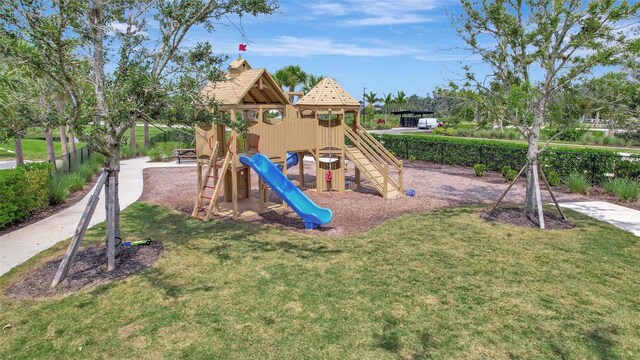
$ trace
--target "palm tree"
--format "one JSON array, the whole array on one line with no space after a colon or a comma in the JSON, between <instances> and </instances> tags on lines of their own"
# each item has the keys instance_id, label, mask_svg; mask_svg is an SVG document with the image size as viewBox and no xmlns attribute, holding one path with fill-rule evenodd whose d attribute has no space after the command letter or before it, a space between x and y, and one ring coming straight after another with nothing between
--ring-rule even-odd
<instances>
[{"instance_id":1,"label":"palm tree","mask_svg":"<svg viewBox=\"0 0 640 360\"><path fill-rule=\"evenodd\" d=\"M387 122L388 108L394 103L394 99L392 94L382 94L385 96L380 100L383 102L385 110L385 123Z\"/></svg>"},{"instance_id":2,"label":"palm tree","mask_svg":"<svg viewBox=\"0 0 640 360\"><path fill-rule=\"evenodd\" d=\"M324 77L323 75L317 75L309 74L306 80L303 85L302 90L305 94L307 93L317 85Z\"/></svg>"},{"instance_id":3,"label":"palm tree","mask_svg":"<svg viewBox=\"0 0 640 360\"><path fill-rule=\"evenodd\" d=\"M404 91L398 91L396 97L395 95L394 103L398 105L400 110L403 110L403 105L407 104L407 100L406 95Z\"/></svg>"},{"instance_id":4,"label":"palm tree","mask_svg":"<svg viewBox=\"0 0 640 360\"><path fill-rule=\"evenodd\" d=\"M368 103L373 106L374 105L378 102L383 100L379 98L378 98L376 93L372 91L368 92L370 93L364 95L367 102Z\"/></svg>"},{"instance_id":5,"label":"palm tree","mask_svg":"<svg viewBox=\"0 0 640 360\"><path fill-rule=\"evenodd\" d=\"M295 87L301 84L304 84L308 76L302 69L299 65L289 65L277 70L274 74L274 79L283 89L288 88L288 91L291 92L295 91ZM293 102L295 96L290 96L289 100Z\"/></svg>"}]
</instances>

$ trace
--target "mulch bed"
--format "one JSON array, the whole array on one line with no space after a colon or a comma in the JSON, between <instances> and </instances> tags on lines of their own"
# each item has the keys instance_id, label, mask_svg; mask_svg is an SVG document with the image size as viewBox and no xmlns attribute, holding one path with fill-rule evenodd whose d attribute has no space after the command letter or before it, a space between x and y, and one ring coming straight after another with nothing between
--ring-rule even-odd
<instances>
[{"instance_id":1,"label":"mulch bed","mask_svg":"<svg viewBox=\"0 0 640 360\"><path fill-rule=\"evenodd\" d=\"M481 217L489 222L493 222L524 227L539 228L539 224L527 218L522 207L499 207L490 213L486 210L481 212ZM562 229L569 229L574 227L574 224L567 220L565 220L557 213L548 211L544 211L545 229L555 230Z\"/></svg>"},{"instance_id":2,"label":"mulch bed","mask_svg":"<svg viewBox=\"0 0 640 360\"><path fill-rule=\"evenodd\" d=\"M421 161L405 161L404 166L404 189L414 189L417 194L413 197L403 197L393 200L383 198L363 180L363 188L343 193L318 193L308 189L304 193L320 206L332 209L334 216L332 222L317 230L304 230L304 225L300 218L290 209L279 209L263 213L259 215L240 218L243 220L272 225L313 235L325 236L342 236L356 234L370 229L389 219L407 214L463 205L492 205L508 185L497 172L488 172L482 177L476 177L471 168L434 164ZM148 203L161 205L187 214L191 213L197 193L196 187L196 167L186 168L149 168L144 170L144 190L140 200ZM524 180L515 185L505 198L505 202L517 204L524 200ZM305 161L305 181L309 187L315 180L315 164ZM561 193L556 195L560 201L575 201L586 200L585 196ZM346 181L354 181L354 168L353 164L347 164ZM252 173L252 197L257 198L257 176ZM289 178L295 182L299 180L297 166L289 170ZM547 192L543 191L543 201L552 202ZM281 202L271 191L272 202Z\"/></svg>"},{"instance_id":3,"label":"mulch bed","mask_svg":"<svg viewBox=\"0 0 640 360\"><path fill-rule=\"evenodd\" d=\"M62 259L62 256L47 262L8 287L5 292L5 296L21 299L38 299L65 295L123 279L131 275L142 271L152 266L159 258L165 249L160 242L153 242L149 245L133 247L124 247L122 253L116 260L116 266L113 271L107 272L107 260L106 249L104 245L99 245L83 248L78 252L65 280L54 289L49 288Z\"/></svg>"},{"instance_id":4,"label":"mulch bed","mask_svg":"<svg viewBox=\"0 0 640 360\"><path fill-rule=\"evenodd\" d=\"M64 203L48 207L32 214L28 217L19 221L14 222L8 225L4 228L0 230L0 236L4 235L37 222L53 215L61 211L74 205L84 198L93 188L98 180L98 176L94 176L91 181L84 185L83 189L69 194Z\"/></svg>"}]
</instances>

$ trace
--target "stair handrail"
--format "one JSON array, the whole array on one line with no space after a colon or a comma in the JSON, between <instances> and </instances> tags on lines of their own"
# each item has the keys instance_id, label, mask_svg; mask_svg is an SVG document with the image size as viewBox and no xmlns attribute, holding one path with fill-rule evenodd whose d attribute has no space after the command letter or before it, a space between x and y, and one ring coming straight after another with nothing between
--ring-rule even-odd
<instances>
[{"instance_id":1,"label":"stair handrail","mask_svg":"<svg viewBox=\"0 0 640 360\"><path fill-rule=\"evenodd\" d=\"M384 156L388 162L399 170L403 165L401 161L399 160L374 137L363 127L359 124L357 124L357 130L361 130L358 132L364 135L363 138L367 139L371 143L381 152L386 156Z\"/></svg>"},{"instance_id":2,"label":"stair handrail","mask_svg":"<svg viewBox=\"0 0 640 360\"><path fill-rule=\"evenodd\" d=\"M395 185L399 192L403 187L403 162L395 157L389 150L374 137L363 127L359 124L357 124L357 133L360 138L364 139L374 148L380 152L382 157L391 165L395 167L398 172L398 182L395 182L392 178L391 180L393 185Z\"/></svg>"},{"instance_id":3,"label":"stair handrail","mask_svg":"<svg viewBox=\"0 0 640 360\"><path fill-rule=\"evenodd\" d=\"M371 160L376 160L371 163L378 166L376 167L382 174L383 164L387 165L386 163L366 142L360 141L360 139L354 131L348 127L345 127L346 130L345 133L354 144L357 148L371 156L366 156Z\"/></svg>"},{"instance_id":4,"label":"stair handrail","mask_svg":"<svg viewBox=\"0 0 640 360\"><path fill-rule=\"evenodd\" d=\"M383 184L380 185L385 187L382 190L383 194L386 198L386 185L389 181L397 191L401 192L401 186L396 181L389 177L388 163L381 158L379 154L374 151L368 143L364 141L359 141L362 139L350 128L345 125L345 134L364 155L370 160L372 165L378 170L383 177ZM399 168L399 175L401 179L402 174Z\"/></svg>"}]
</instances>

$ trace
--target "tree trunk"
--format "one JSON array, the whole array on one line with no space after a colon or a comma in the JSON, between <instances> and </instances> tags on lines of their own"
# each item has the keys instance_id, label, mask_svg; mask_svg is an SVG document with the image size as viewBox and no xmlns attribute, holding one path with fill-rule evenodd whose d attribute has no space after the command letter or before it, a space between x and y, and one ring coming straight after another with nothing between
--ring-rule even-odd
<instances>
[{"instance_id":1,"label":"tree trunk","mask_svg":"<svg viewBox=\"0 0 640 360\"><path fill-rule=\"evenodd\" d=\"M600 120L600 111L597 111L596 114L595 118L594 125L596 128L599 126Z\"/></svg>"},{"instance_id":2,"label":"tree trunk","mask_svg":"<svg viewBox=\"0 0 640 360\"><path fill-rule=\"evenodd\" d=\"M15 151L15 155L16 165L24 165L24 157L22 145L22 135L21 133L17 133L14 140Z\"/></svg>"},{"instance_id":3,"label":"tree trunk","mask_svg":"<svg viewBox=\"0 0 640 360\"><path fill-rule=\"evenodd\" d=\"M531 128L528 139L527 163L526 174L526 184L525 207L525 215L531 220L536 219L539 205L540 191L539 183L537 177L538 155L539 151L538 147L539 143L540 131L544 119L543 117L544 111L540 111L537 115ZM538 221L543 221L543 219L538 219Z\"/></svg>"},{"instance_id":4,"label":"tree trunk","mask_svg":"<svg viewBox=\"0 0 640 360\"><path fill-rule=\"evenodd\" d=\"M62 152L63 155L67 155L69 152L67 139L66 132L66 126L63 125L59 127L60 135L60 140Z\"/></svg>"},{"instance_id":5,"label":"tree trunk","mask_svg":"<svg viewBox=\"0 0 640 360\"><path fill-rule=\"evenodd\" d=\"M67 140L66 132L66 128L65 125L60 125L59 129L60 131L60 140L61 144L62 152L63 155L67 155L69 151ZM62 97L62 95L58 94L56 98L57 105L57 109L58 113L61 118L64 116L64 103Z\"/></svg>"},{"instance_id":6,"label":"tree trunk","mask_svg":"<svg viewBox=\"0 0 640 360\"><path fill-rule=\"evenodd\" d=\"M49 162L53 165L54 169L56 168L55 153L54 143L53 138L52 130L50 125L46 125L44 132L46 141L47 153L47 158Z\"/></svg>"},{"instance_id":7,"label":"tree trunk","mask_svg":"<svg viewBox=\"0 0 640 360\"><path fill-rule=\"evenodd\" d=\"M144 127L144 147L146 148L150 147L150 139L149 128L149 124L147 121L143 121Z\"/></svg>"},{"instance_id":8,"label":"tree trunk","mask_svg":"<svg viewBox=\"0 0 640 360\"><path fill-rule=\"evenodd\" d=\"M293 103L295 98L292 94L290 97L289 95L289 99L291 103L292 105ZM289 88L289 92L294 92L295 90L295 86L290 86Z\"/></svg>"},{"instance_id":9,"label":"tree trunk","mask_svg":"<svg viewBox=\"0 0 640 360\"><path fill-rule=\"evenodd\" d=\"M134 121L134 125L130 128L129 141L129 147L132 151L136 151L136 126Z\"/></svg>"},{"instance_id":10,"label":"tree trunk","mask_svg":"<svg viewBox=\"0 0 640 360\"><path fill-rule=\"evenodd\" d=\"M75 154L76 148L75 137L73 132L71 131L69 131L68 135L69 147L70 151Z\"/></svg>"}]
</instances>

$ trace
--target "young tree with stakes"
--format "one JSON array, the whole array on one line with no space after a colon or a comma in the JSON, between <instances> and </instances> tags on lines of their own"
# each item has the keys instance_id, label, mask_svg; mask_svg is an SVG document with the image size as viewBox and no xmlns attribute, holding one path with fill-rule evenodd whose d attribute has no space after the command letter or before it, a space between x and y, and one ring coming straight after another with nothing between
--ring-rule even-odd
<instances>
[{"instance_id":1,"label":"young tree with stakes","mask_svg":"<svg viewBox=\"0 0 640 360\"><path fill-rule=\"evenodd\" d=\"M526 173L527 182L525 204L525 213L531 220L536 218L543 228L540 188L538 181L538 163L540 131L544 124L551 99L575 80L587 75L595 66L616 64L621 55L628 50L627 37L624 31L618 30L622 23L637 14L640 4L630 4L626 1L600 0L505 0L476 2L469 0L461 0L463 14L456 18L458 33L473 52L481 56L484 62L492 71L492 76L503 90L489 97L494 99L496 115L501 116L523 133L528 142ZM472 86L487 93L492 93L487 84L466 66L467 77Z\"/></svg>"},{"instance_id":2,"label":"young tree with stakes","mask_svg":"<svg viewBox=\"0 0 640 360\"><path fill-rule=\"evenodd\" d=\"M96 151L106 156L109 176L105 188L108 210L109 270L114 267L114 256L118 250L113 238L120 238L118 187L118 176L120 169L120 149L125 131L135 124L135 119L154 120L165 112L176 111L162 103L173 95L183 95L186 90L191 106L195 107L199 100L197 83L184 80L197 72L211 79L219 78L221 72L219 66L224 59L213 54L211 46L206 42L186 50L182 45L187 35L197 26L213 32L216 23L232 14L271 14L277 7L277 2L270 0L231 0L221 1L189 0L175 1L153 0L128 0L115 2L104 0L61 0L47 1L36 0L27 2L11 1L0 4L0 34L12 41L25 41L33 46L38 52L23 58L29 65L41 71L64 90L69 116L69 126ZM81 59L88 59L90 72L90 94L84 94L86 79L77 77L73 70ZM213 119L211 115L191 116L190 121ZM198 109L204 114L215 104L203 103ZM91 125L87 128L78 123L82 117ZM149 28L149 21L156 21L152 32ZM114 70L107 71L107 64L114 64Z\"/></svg>"}]
</instances>

